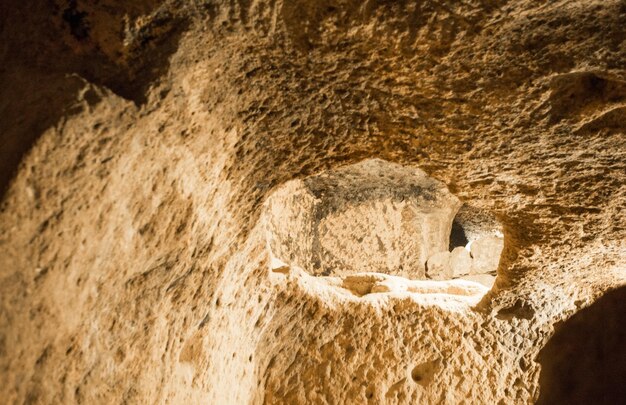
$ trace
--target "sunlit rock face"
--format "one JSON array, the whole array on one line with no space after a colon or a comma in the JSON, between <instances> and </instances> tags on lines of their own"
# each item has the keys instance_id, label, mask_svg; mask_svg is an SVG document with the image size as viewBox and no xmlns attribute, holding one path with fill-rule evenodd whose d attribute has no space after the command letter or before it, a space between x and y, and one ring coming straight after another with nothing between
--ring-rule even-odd
<instances>
[{"instance_id":1,"label":"sunlit rock face","mask_svg":"<svg viewBox=\"0 0 626 405\"><path fill-rule=\"evenodd\" d=\"M449 247L450 251L442 250L429 257L426 266L426 274L428 278L437 279L461 278L482 283L489 286L493 284L504 246L504 236L502 226L493 215L483 210L477 209L465 203L457 213L453 221Z\"/></svg>"},{"instance_id":2,"label":"sunlit rock face","mask_svg":"<svg viewBox=\"0 0 626 405\"><path fill-rule=\"evenodd\" d=\"M0 1L0 404L504 404L597 402L623 403L622 294L601 299L605 292L626 284L626 144L626 7L622 0L568 1L377 1L72 0L30 1Z\"/></svg>"},{"instance_id":3,"label":"sunlit rock face","mask_svg":"<svg viewBox=\"0 0 626 405\"><path fill-rule=\"evenodd\" d=\"M360 272L378 272L414 278L425 278L425 263L429 256L436 252L447 249L453 219L461 203L444 185L429 177L421 170L379 160L368 160L288 184L271 196L267 203L269 215L267 219L269 244L273 254L284 261L296 264L316 275L343 275Z\"/></svg>"}]
</instances>

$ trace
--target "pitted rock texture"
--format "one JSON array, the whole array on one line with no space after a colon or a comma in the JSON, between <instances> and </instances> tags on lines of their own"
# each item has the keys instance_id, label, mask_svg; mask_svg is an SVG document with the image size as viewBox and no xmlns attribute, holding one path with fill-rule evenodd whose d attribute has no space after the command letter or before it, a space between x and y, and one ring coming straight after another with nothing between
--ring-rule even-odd
<instances>
[{"instance_id":1,"label":"pitted rock texture","mask_svg":"<svg viewBox=\"0 0 626 405\"><path fill-rule=\"evenodd\" d=\"M429 177L421 170L375 159L363 161L288 184L268 197L265 219L269 245L273 255L282 261L296 264L316 275L344 275L361 272L375 272L399 275L411 278L425 278L425 263L429 256L448 247L453 219L461 203L444 185Z\"/></svg>"},{"instance_id":2,"label":"pitted rock texture","mask_svg":"<svg viewBox=\"0 0 626 405\"><path fill-rule=\"evenodd\" d=\"M591 305L608 290L626 284L626 91L626 7L621 0L520 1L494 0L357 1L347 0L240 1L202 0L91 1L85 0L31 2L8 0L0 4L0 176L3 191L0 214L0 394L3 403L154 404L323 403L525 404L544 397L548 402L570 401L554 373L569 342L567 320ZM274 272L261 219L270 193L286 183L373 158L418 168L447 187L460 201L497 218L504 236L495 285L490 289L455 279L433 290L430 280L401 281L390 275L349 278L315 277L286 266ZM573 355L582 369L602 370L604 362L583 349ZM597 382L575 373L581 393L592 393ZM481 295L450 294L458 283L475 288ZM609 402L619 403L622 390L605 388ZM561 324L565 334L551 340ZM619 322L620 316L607 316L607 322Z\"/></svg>"}]
</instances>

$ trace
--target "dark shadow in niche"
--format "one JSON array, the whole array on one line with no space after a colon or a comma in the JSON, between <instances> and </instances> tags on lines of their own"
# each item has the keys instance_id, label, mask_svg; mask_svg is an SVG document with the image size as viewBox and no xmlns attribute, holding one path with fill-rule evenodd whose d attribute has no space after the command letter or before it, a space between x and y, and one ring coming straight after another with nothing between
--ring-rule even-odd
<instances>
[{"instance_id":1,"label":"dark shadow in niche","mask_svg":"<svg viewBox=\"0 0 626 405\"><path fill-rule=\"evenodd\" d=\"M100 17L85 12L76 1L68 1L66 9L58 8L51 2L0 4L0 74L0 199L1 201L23 158L44 131L77 112L77 92L85 86L70 75L77 75L96 85L106 87L116 94L140 106L146 102L149 89L165 75L169 67L170 58L176 51L182 35L188 28L190 20L161 11L154 11L150 22L132 32L132 43L126 50L120 47L119 51L128 53L127 59L111 60L90 38L92 20ZM107 17L108 12L103 5L98 13L107 18L119 17L124 16L124 10L113 10L111 16ZM79 51L69 46L64 39L68 32L77 44L85 48ZM165 96L167 87L158 92L160 96ZM95 104L97 100L86 100L90 104Z\"/></svg>"},{"instance_id":2,"label":"dark shadow in niche","mask_svg":"<svg viewBox=\"0 0 626 405\"><path fill-rule=\"evenodd\" d=\"M78 93L86 84L76 77L67 76L60 74L49 74L42 71L24 68L19 68L11 71L7 70L0 75L0 144L0 201L3 196L16 172L22 158L28 151L43 132L57 123L62 116L71 116L70 106L77 104Z\"/></svg>"},{"instance_id":3,"label":"dark shadow in niche","mask_svg":"<svg viewBox=\"0 0 626 405\"><path fill-rule=\"evenodd\" d=\"M626 399L626 287L620 287L607 293L590 306L581 310L556 328L556 332L539 354L538 360L541 365L539 404L612 404L625 403Z\"/></svg>"},{"instance_id":4,"label":"dark shadow in niche","mask_svg":"<svg viewBox=\"0 0 626 405\"><path fill-rule=\"evenodd\" d=\"M130 55L124 63L112 60L100 51L96 49L84 55L69 54L65 69L77 74L94 84L106 87L119 96L133 102L136 106L141 106L147 102L147 92L169 69L171 56L177 51L183 33L187 31L190 21L185 18L172 16L166 13L160 13L145 28L132 33L132 43L126 51Z\"/></svg>"},{"instance_id":5,"label":"dark shadow in niche","mask_svg":"<svg viewBox=\"0 0 626 405\"><path fill-rule=\"evenodd\" d=\"M456 218L452 224L451 235L450 233L449 250L452 251L456 247L463 247L467 245L469 241L461 224Z\"/></svg>"}]
</instances>

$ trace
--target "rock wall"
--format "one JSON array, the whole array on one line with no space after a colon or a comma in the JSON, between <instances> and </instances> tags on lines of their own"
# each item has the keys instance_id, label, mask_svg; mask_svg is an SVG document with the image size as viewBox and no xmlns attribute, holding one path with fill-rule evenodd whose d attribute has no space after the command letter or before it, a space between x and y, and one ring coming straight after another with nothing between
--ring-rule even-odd
<instances>
[{"instance_id":1,"label":"rock wall","mask_svg":"<svg viewBox=\"0 0 626 405\"><path fill-rule=\"evenodd\" d=\"M585 385L595 381L580 379L580 397L564 394L550 373L559 358L546 354L547 364L538 362L538 352L554 353L563 338L550 339L562 322L626 280L626 30L626 8L622 1L337 1L241 1L183 0L117 1L57 0L37 3L7 1L0 5L0 185L3 189L0 212L0 396L6 403L529 403L545 397L551 403L587 398ZM417 167L446 186L460 201L497 218L505 235L494 287L488 292L446 284L414 284L374 275L344 280L311 278L296 271L274 271L261 221L265 200L285 183L372 158ZM591 369L603 369L603 359L587 358ZM620 391L607 389L606 403L614 403Z\"/></svg>"}]
</instances>

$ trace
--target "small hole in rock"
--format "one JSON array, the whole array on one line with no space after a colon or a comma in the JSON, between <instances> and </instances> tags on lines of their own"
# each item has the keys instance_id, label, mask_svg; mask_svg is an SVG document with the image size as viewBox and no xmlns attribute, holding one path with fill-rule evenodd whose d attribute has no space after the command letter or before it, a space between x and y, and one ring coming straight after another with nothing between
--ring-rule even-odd
<instances>
[{"instance_id":1,"label":"small hole in rock","mask_svg":"<svg viewBox=\"0 0 626 405\"><path fill-rule=\"evenodd\" d=\"M428 361L417 365L412 369L410 374L413 381L422 385L428 385L432 381L437 367L439 363L436 359L435 361Z\"/></svg>"},{"instance_id":2,"label":"small hole in rock","mask_svg":"<svg viewBox=\"0 0 626 405\"><path fill-rule=\"evenodd\" d=\"M412 369L411 375L412 379L416 382L418 382L422 381L423 377L421 374L419 365Z\"/></svg>"}]
</instances>

